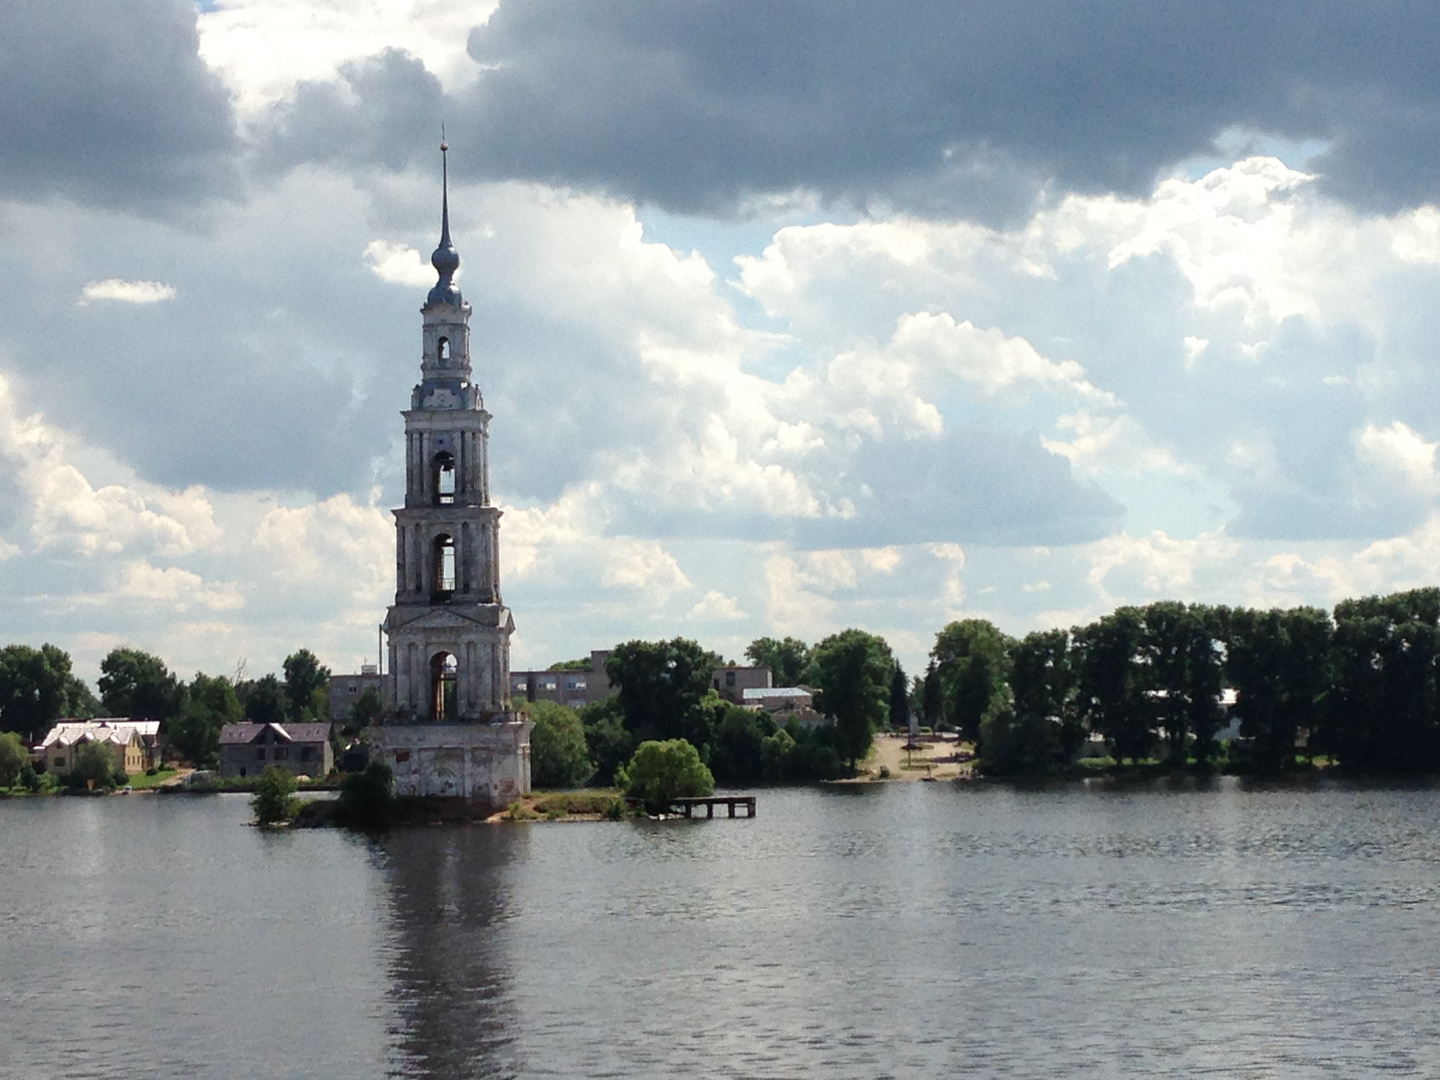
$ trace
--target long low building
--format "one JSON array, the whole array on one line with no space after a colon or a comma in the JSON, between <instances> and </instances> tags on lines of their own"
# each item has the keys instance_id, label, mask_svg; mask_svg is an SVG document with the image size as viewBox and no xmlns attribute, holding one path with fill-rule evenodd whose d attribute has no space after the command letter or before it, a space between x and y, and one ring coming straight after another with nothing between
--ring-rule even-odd
<instances>
[{"instance_id":1,"label":"long low building","mask_svg":"<svg viewBox=\"0 0 1440 1080\"><path fill-rule=\"evenodd\" d=\"M89 742L100 742L110 748L115 757L116 765L130 775L136 775L160 764L159 720L120 718L98 718L94 719L62 719L53 726L42 741L33 748L33 755L43 762L46 771L58 776L67 776L73 764L74 753L82 745Z\"/></svg>"}]
</instances>

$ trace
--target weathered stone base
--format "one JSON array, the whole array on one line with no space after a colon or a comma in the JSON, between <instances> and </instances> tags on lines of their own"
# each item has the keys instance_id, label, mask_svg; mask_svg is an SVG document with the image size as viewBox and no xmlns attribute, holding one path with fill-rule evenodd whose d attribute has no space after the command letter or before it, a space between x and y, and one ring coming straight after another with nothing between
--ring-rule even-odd
<instances>
[{"instance_id":1,"label":"weathered stone base","mask_svg":"<svg viewBox=\"0 0 1440 1080\"><path fill-rule=\"evenodd\" d=\"M384 761L394 772L397 796L460 797L499 808L530 792L530 732L534 724L509 713L502 723L384 724L372 728L372 756Z\"/></svg>"}]
</instances>

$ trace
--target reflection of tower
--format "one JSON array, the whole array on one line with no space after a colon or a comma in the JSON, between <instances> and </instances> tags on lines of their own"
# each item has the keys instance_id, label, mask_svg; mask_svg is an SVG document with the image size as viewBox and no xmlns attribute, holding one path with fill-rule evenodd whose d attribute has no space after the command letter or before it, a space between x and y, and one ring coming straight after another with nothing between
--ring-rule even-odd
<instances>
[{"instance_id":1,"label":"reflection of tower","mask_svg":"<svg viewBox=\"0 0 1440 1080\"><path fill-rule=\"evenodd\" d=\"M388 898L387 950L393 1000L403 1023L396 1035L403 1075L440 1078L516 1076L523 1072L513 991L515 975L503 927L508 914L507 869L523 855L528 842L525 830L486 829L458 830L409 830L380 840Z\"/></svg>"},{"instance_id":2,"label":"reflection of tower","mask_svg":"<svg viewBox=\"0 0 1440 1080\"><path fill-rule=\"evenodd\" d=\"M498 545L500 510L490 504L488 476L488 420L479 389L470 380L469 320L471 311L453 280L460 259L450 240L448 216L448 160L445 164L441 238L431 260L439 276L423 307L422 378L405 413L407 482L404 507L395 511L397 535L397 589L385 623L389 644L388 717L376 744L392 763L401 793L477 797L503 802L529 789L528 724L504 712L509 678L509 640L515 625L500 595Z\"/></svg>"}]
</instances>

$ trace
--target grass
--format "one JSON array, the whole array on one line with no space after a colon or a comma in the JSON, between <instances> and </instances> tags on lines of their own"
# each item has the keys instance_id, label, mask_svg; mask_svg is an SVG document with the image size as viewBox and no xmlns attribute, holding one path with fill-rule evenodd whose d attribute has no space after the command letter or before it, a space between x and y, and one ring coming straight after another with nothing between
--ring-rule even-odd
<instances>
[{"instance_id":1,"label":"grass","mask_svg":"<svg viewBox=\"0 0 1440 1080\"><path fill-rule=\"evenodd\" d=\"M143 773L131 776L128 781L131 788L135 790L145 790L154 788L171 779L175 776L176 770L172 768L162 768L153 775Z\"/></svg>"},{"instance_id":2,"label":"grass","mask_svg":"<svg viewBox=\"0 0 1440 1080\"><path fill-rule=\"evenodd\" d=\"M623 797L614 789L581 789L570 791L548 792L534 792L528 798L511 803L506 816L511 820L556 820L569 817L596 818L615 820L629 815L630 811Z\"/></svg>"}]
</instances>

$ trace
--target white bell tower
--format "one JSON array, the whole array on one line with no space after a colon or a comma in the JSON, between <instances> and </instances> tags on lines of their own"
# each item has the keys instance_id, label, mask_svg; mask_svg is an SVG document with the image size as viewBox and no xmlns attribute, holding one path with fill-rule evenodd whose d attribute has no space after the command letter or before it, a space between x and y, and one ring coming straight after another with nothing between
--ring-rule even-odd
<instances>
[{"instance_id":1,"label":"white bell tower","mask_svg":"<svg viewBox=\"0 0 1440 1080\"><path fill-rule=\"evenodd\" d=\"M396 510L396 593L385 622L390 667L385 721L376 733L376 744L394 769L399 794L452 795L506 802L529 790L529 723L505 711L509 679L509 642L515 626L500 592L498 535L501 511L490 503L488 468L488 414L478 387L471 382L469 307L453 279L460 260L450 238L448 215L448 146L442 142L442 225L440 242L430 259L439 277L421 310L423 320L421 376L404 416L406 437L406 491L404 507Z\"/></svg>"}]
</instances>

